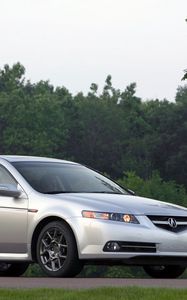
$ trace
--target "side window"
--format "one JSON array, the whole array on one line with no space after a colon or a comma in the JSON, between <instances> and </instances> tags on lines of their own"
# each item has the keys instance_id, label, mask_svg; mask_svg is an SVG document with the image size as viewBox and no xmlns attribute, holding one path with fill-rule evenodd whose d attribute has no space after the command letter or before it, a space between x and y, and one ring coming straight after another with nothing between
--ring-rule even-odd
<instances>
[{"instance_id":1,"label":"side window","mask_svg":"<svg viewBox=\"0 0 187 300\"><path fill-rule=\"evenodd\" d=\"M2 166L0 166L0 184L12 184L17 185L17 182L15 180L7 170Z\"/></svg>"}]
</instances>

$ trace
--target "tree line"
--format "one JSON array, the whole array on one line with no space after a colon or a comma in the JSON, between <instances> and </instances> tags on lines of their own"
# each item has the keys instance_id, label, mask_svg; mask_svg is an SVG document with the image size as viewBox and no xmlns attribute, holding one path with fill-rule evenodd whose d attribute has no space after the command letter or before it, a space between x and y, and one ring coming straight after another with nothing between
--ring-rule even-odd
<instances>
[{"instance_id":1,"label":"tree line","mask_svg":"<svg viewBox=\"0 0 187 300\"><path fill-rule=\"evenodd\" d=\"M40 81L34 84L25 79L25 68L19 62L11 67L6 64L0 71L0 154L40 155L72 160L88 165L116 179L123 177L125 173L132 171L145 180L151 177L155 170L159 173L162 179L166 181L173 180L187 188L187 86L177 88L175 102L170 102L166 99L162 100L157 99L145 101L136 96L136 83L131 83L122 91L113 87L111 75L107 77L102 93L98 94L98 85L94 83L91 84L90 90L86 96L81 92L73 96L65 87L54 87L47 81Z\"/></svg>"}]
</instances>

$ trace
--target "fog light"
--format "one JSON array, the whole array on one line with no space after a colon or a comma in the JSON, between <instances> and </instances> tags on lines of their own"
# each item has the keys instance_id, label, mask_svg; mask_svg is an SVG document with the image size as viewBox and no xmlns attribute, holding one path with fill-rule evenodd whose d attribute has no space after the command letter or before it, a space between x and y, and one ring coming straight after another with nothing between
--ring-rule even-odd
<instances>
[{"instance_id":1,"label":"fog light","mask_svg":"<svg viewBox=\"0 0 187 300\"><path fill-rule=\"evenodd\" d=\"M113 252L121 250L120 249L120 247L118 243L116 242L108 242L106 245L105 249L107 250L105 251L110 251Z\"/></svg>"}]
</instances>

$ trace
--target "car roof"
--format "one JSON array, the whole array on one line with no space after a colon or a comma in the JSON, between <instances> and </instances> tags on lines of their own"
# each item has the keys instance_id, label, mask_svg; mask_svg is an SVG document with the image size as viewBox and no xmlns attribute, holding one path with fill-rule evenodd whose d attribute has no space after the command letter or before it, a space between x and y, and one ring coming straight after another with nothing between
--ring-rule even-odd
<instances>
[{"instance_id":1,"label":"car roof","mask_svg":"<svg viewBox=\"0 0 187 300\"><path fill-rule=\"evenodd\" d=\"M13 155L0 155L0 158L4 159L10 162L41 162L57 162L71 164L77 164L77 163L65 160L58 159L54 158L41 157L35 156L29 156Z\"/></svg>"}]
</instances>

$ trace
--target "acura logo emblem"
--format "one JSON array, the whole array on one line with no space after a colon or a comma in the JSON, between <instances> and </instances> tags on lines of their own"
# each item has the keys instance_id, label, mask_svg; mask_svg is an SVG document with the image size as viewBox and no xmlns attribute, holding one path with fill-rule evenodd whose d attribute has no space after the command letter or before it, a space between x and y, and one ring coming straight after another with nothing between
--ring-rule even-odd
<instances>
[{"instance_id":1,"label":"acura logo emblem","mask_svg":"<svg viewBox=\"0 0 187 300\"><path fill-rule=\"evenodd\" d=\"M175 219L173 218L168 218L168 225L173 228L176 228L177 227L177 223Z\"/></svg>"}]
</instances>

